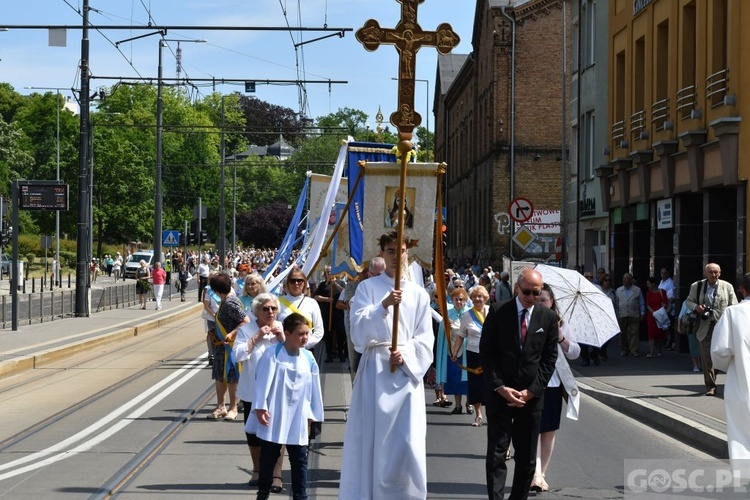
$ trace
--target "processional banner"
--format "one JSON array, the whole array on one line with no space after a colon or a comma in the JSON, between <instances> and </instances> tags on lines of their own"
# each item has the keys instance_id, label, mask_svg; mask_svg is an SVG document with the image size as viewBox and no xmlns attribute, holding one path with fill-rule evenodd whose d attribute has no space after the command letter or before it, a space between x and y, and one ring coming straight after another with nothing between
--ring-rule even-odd
<instances>
[{"instance_id":1,"label":"processional banner","mask_svg":"<svg viewBox=\"0 0 750 500\"><path fill-rule=\"evenodd\" d=\"M331 176L313 173L311 176L309 217L311 217L310 224L326 224L325 242L329 240L338 221L342 218L340 228L334 236L333 244L328 247L326 254L322 256L322 265L331 265L333 274L347 273L351 277L356 276L356 271L352 267L350 257L348 215L342 214L348 200L348 178L342 178L334 200L334 205L330 207L325 206L326 195L333 179Z\"/></svg>"},{"instance_id":2,"label":"processional banner","mask_svg":"<svg viewBox=\"0 0 750 500\"><path fill-rule=\"evenodd\" d=\"M392 162L367 162L364 175L358 185L349 212L350 241L352 249L352 257L358 265L370 260L380 253L377 237L390 230L396 229L399 209L403 209L405 218L404 234L417 243L409 249L410 261L418 261L423 268L432 268L436 201L439 163L407 163L408 172L404 196L399 192L400 178L400 164ZM355 169L350 161L349 167L350 179L359 174L359 166ZM361 253L355 254L357 245L361 245Z\"/></svg>"}]
</instances>

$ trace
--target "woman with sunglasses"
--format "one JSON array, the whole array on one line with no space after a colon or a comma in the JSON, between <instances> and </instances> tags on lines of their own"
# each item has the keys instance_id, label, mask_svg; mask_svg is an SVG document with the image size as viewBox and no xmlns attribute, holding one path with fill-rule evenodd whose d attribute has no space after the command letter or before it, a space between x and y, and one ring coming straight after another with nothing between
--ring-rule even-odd
<instances>
[{"instance_id":1,"label":"woman with sunglasses","mask_svg":"<svg viewBox=\"0 0 750 500\"><path fill-rule=\"evenodd\" d=\"M237 388L239 377L239 371L232 347L240 326L250 322L243 305L232 289L231 278L227 273L216 273L209 278L209 287L220 299L218 311L216 312L213 330L209 331L214 362L212 368L212 378L215 382L217 398L217 407L208 417L215 420L222 418L226 420L234 420L238 415L237 402ZM225 407L225 395L228 390L230 401L229 411Z\"/></svg>"},{"instance_id":2,"label":"woman with sunglasses","mask_svg":"<svg viewBox=\"0 0 750 500\"><path fill-rule=\"evenodd\" d=\"M324 329L320 308L317 301L309 297L308 292L308 282L307 277L301 269L295 267L288 275L284 282L284 293L279 298L279 304L280 308L277 319L282 322L289 315L294 312L300 313L307 318L311 329L306 347L311 350L323 339ZM317 348L314 351L316 361L320 366L322 354L321 349Z\"/></svg>"},{"instance_id":3,"label":"woman with sunglasses","mask_svg":"<svg viewBox=\"0 0 750 500\"><path fill-rule=\"evenodd\" d=\"M259 359L268 347L284 341L283 327L281 322L276 319L280 307L277 298L272 294L261 292L254 297L250 307L254 320L240 327L233 347L233 351L237 362L243 364L238 385L237 394L242 403L246 437L250 452L252 463L252 476L249 482L249 486L257 486L259 477L260 451L261 442L255 434L256 417L248 419L252 411L252 399L255 388L256 367ZM279 461L273 475L278 487L277 493L281 491L281 465Z\"/></svg>"}]
</instances>

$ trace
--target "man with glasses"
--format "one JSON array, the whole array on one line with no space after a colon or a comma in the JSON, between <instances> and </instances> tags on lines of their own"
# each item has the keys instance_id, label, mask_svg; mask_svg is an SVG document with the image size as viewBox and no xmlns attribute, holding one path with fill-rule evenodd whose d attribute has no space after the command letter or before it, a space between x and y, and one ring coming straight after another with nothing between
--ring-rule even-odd
<instances>
[{"instance_id":1,"label":"man with glasses","mask_svg":"<svg viewBox=\"0 0 750 500\"><path fill-rule=\"evenodd\" d=\"M516 298L501 305L497 303L492 306L484 322L480 343L480 357L485 379L484 383L486 414L488 421L488 438L486 460L486 477L489 500L502 500L507 476L506 452L512 441L515 451L515 467L510 498L527 498L535 469L537 445L545 390L554 370L558 352L558 317L553 311L535 302L541 292L544 279L537 270L523 268L515 285Z\"/></svg>"},{"instance_id":2,"label":"man with glasses","mask_svg":"<svg viewBox=\"0 0 750 500\"><path fill-rule=\"evenodd\" d=\"M700 356L707 396L716 396L716 376L711 357L711 345L714 328L728 306L738 303L734 289L731 283L719 279L721 272L720 266L715 263L708 263L705 268L705 279L696 282L691 285L689 294L686 303L687 308L696 314L695 333L700 345Z\"/></svg>"}]
</instances>

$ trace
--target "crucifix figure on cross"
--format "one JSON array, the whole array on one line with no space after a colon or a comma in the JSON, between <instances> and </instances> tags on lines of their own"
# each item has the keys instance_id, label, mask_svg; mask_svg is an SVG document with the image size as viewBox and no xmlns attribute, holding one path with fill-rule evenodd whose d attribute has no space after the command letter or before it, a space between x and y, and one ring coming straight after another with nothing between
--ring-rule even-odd
<instances>
[{"instance_id":1,"label":"crucifix figure on cross","mask_svg":"<svg viewBox=\"0 0 750 500\"><path fill-rule=\"evenodd\" d=\"M391 122L399 131L399 140L410 140L414 127L421 125L421 116L413 108L415 82L416 54L421 47L433 46L442 54L448 54L461 40L448 23L441 23L435 31L424 31L417 22L417 8L424 0L395 0L401 3L401 20L394 29L382 28L376 20L370 18L356 34L356 38L369 51L374 51L382 44L394 44L399 53L398 92L398 110L391 115Z\"/></svg>"},{"instance_id":2,"label":"crucifix figure on cross","mask_svg":"<svg viewBox=\"0 0 750 500\"><path fill-rule=\"evenodd\" d=\"M421 116L414 110L415 77L416 73L416 54L422 46L433 46L442 54L448 54L461 40L448 23L441 23L435 31L424 31L417 22L418 6L426 0L395 0L401 4L401 19L394 29L382 28L376 20L370 19L356 32L356 38L369 51L374 51L382 44L394 45L399 54L398 91L398 108L390 117L390 121L398 130L399 142L397 146L400 153L400 178L399 193L405 193L409 152L412 148L413 129L421 124ZM397 352L398 340L399 302L393 305L393 325L391 333L391 353ZM404 210L398 210L397 233L397 240L400 244L404 239L405 215ZM401 252L397 252L394 281L396 291L400 290L402 269L401 260ZM396 364L391 364L391 372L396 371Z\"/></svg>"}]
</instances>

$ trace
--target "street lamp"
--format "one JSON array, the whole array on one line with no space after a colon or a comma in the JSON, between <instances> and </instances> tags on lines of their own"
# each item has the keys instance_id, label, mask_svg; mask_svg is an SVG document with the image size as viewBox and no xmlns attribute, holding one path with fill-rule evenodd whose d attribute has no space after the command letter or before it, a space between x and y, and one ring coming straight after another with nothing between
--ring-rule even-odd
<instances>
[{"instance_id":1,"label":"street lamp","mask_svg":"<svg viewBox=\"0 0 750 500\"><path fill-rule=\"evenodd\" d=\"M162 178L162 166L163 104L162 95L163 77L162 48L166 46L168 41L199 43L203 43L207 41L203 39L170 39L162 38L159 40L157 86L156 134L156 161L155 184L155 216L154 239L154 256L153 263L161 262L161 248L163 208Z\"/></svg>"},{"instance_id":2,"label":"street lamp","mask_svg":"<svg viewBox=\"0 0 750 500\"><path fill-rule=\"evenodd\" d=\"M56 181L60 182L60 106L61 90L67 90L67 88L49 87L32 87L24 87L31 90L52 90L56 91L56 142ZM55 239L56 243L55 250L55 255L56 269L53 269L55 275L53 281L52 286L59 281L60 273L61 269L60 264L60 215L59 211L55 211ZM0 30L1 31L7 31L7 28Z\"/></svg>"}]
</instances>

